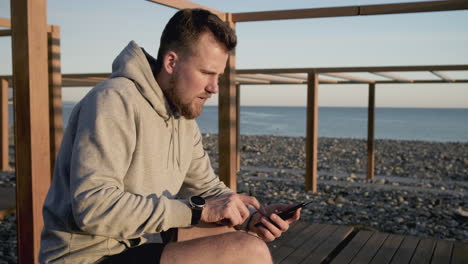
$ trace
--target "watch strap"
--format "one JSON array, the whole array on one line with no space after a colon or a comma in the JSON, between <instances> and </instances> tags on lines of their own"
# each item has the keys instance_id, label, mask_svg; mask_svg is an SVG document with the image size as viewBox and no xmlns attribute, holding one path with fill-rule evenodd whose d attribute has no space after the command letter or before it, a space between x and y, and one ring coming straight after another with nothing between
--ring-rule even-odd
<instances>
[{"instance_id":1,"label":"watch strap","mask_svg":"<svg viewBox=\"0 0 468 264\"><path fill-rule=\"evenodd\" d=\"M192 214L191 221L191 225L197 225L200 221L202 212L202 208L191 208Z\"/></svg>"}]
</instances>

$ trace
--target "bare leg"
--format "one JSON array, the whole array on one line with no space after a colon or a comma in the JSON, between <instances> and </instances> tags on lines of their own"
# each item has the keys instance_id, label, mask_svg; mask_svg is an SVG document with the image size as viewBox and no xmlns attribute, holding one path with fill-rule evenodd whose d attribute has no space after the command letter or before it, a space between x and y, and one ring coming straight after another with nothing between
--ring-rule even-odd
<instances>
[{"instance_id":1,"label":"bare leg","mask_svg":"<svg viewBox=\"0 0 468 264\"><path fill-rule=\"evenodd\" d=\"M217 235L232 232L238 232L234 228L226 226L222 226L211 224L199 224L196 226L185 228L179 228L178 231L177 242L180 242L198 238Z\"/></svg>"},{"instance_id":2,"label":"bare leg","mask_svg":"<svg viewBox=\"0 0 468 264\"><path fill-rule=\"evenodd\" d=\"M194 263L221 263L225 264L234 263L241 263L245 264L252 263L260 264L265 263L271 264L272 260L267 245L260 239L252 235L226 227L220 227L209 225L201 225L196 227L179 229L179 238L178 242L168 244L164 250L161 259L161 264Z\"/></svg>"}]
</instances>

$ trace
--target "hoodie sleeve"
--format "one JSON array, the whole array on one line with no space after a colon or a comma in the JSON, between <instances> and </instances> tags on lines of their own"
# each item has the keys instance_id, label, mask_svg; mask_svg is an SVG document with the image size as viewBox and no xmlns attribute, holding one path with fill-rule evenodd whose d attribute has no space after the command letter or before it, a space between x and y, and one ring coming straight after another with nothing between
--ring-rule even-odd
<instances>
[{"instance_id":1,"label":"hoodie sleeve","mask_svg":"<svg viewBox=\"0 0 468 264\"><path fill-rule=\"evenodd\" d=\"M90 95L82 104L79 116L79 120L71 154L70 187L73 216L78 226L83 230L91 234L111 237L117 239L127 239L137 237L145 233L152 233L164 231L174 226L190 226L190 221L191 212L185 201L170 199L164 196L156 197L156 195L144 196L126 192L124 186L124 179L126 172L129 168L136 142L136 123L137 113L133 105L129 101L130 95L123 90L106 90Z\"/></svg>"},{"instance_id":2,"label":"hoodie sleeve","mask_svg":"<svg viewBox=\"0 0 468 264\"><path fill-rule=\"evenodd\" d=\"M198 195L206 198L213 197L232 192L219 178L213 171L210 161L209 156L203 147L201 134L197 124L193 121L195 133L194 131L193 146L192 159L182 187L178 194L182 198L187 198L193 195Z\"/></svg>"}]
</instances>

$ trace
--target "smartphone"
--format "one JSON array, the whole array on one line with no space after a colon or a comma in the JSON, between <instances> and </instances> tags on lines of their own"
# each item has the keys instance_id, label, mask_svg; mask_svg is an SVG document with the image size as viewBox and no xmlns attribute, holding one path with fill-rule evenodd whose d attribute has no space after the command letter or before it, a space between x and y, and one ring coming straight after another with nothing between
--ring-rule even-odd
<instances>
[{"instance_id":1,"label":"smartphone","mask_svg":"<svg viewBox=\"0 0 468 264\"><path fill-rule=\"evenodd\" d=\"M295 211L306 206L311 203L313 202L311 201L307 202L304 202L296 205L292 207L287 210L280 213L278 213L278 215L281 219L285 220L290 218L294 216ZM253 226L257 227L261 226L266 227L260 221ZM277 227L279 228L274 221L273 221L267 217L268 220Z\"/></svg>"}]
</instances>

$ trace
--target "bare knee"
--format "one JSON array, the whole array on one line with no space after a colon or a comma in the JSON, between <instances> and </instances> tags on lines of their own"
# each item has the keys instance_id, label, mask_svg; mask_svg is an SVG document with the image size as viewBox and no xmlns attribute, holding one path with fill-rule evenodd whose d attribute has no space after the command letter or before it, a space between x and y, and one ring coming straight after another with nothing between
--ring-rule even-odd
<instances>
[{"instance_id":1,"label":"bare knee","mask_svg":"<svg viewBox=\"0 0 468 264\"><path fill-rule=\"evenodd\" d=\"M257 237L246 233L241 232L237 232L232 234L234 238L232 242L241 247L240 251L238 251L238 255L240 253L247 258L247 262L243 263L250 263L250 261L253 263L259 263L272 264L272 259L268 247L264 241Z\"/></svg>"}]
</instances>

